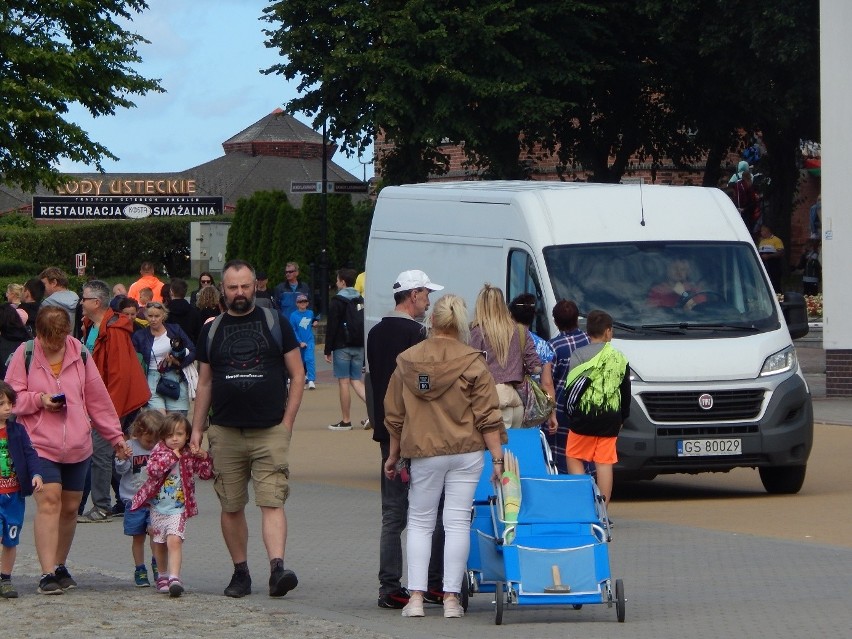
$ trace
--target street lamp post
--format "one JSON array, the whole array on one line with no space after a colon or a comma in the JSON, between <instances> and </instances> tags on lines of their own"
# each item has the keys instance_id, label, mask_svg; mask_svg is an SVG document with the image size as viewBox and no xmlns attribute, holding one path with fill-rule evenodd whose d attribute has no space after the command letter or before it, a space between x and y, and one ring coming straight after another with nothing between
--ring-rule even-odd
<instances>
[{"instance_id":1,"label":"street lamp post","mask_svg":"<svg viewBox=\"0 0 852 639\"><path fill-rule=\"evenodd\" d=\"M324 114L322 133L322 176L320 221L321 235L320 242L321 246L319 275L320 313L327 321L328 301L329 266L328 257L328 225L327 202L327 129L326 118Z\"/></svg>"}]
</instances>

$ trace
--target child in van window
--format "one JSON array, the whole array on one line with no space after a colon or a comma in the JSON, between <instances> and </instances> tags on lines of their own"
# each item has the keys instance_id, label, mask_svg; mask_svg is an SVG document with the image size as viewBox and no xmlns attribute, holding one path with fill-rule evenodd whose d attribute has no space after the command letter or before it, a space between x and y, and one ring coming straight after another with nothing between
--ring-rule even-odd
<instances>
[{"instance_id":1,"label":"child in van window","mask_svg":"<svg viewBox=\"0 0 852 639\"><path fill-rule=\"evenodd\" d=\"M584 462L594 462L596 466L596 483L607 505L611 497L613 482L613 465L617 462L616 444L617 436L630 411L631 391L628 361L622 353L611 346L613 321L611 315L599 310L593 310L587 316L586 331L591 343L577 349L571 355L566 386L565 412L569 419L569 432L566 449L569 474L585 474Z\"/></svg>"},{"instance_id":2,"label":"child in van window","mask_svg":"<svg viewBox=\"0 0 852 639\"><path fill-rule=\"evenodd\" d=\"M11 583L11 575L15 562L21 529L24 520L25 506L25 496L42 490L43 483L38 456L23 425L10 418L18 395L9 384L0 380L0 542L0 598L17 598L18 594Z\"/></svg>"}]
</instances>

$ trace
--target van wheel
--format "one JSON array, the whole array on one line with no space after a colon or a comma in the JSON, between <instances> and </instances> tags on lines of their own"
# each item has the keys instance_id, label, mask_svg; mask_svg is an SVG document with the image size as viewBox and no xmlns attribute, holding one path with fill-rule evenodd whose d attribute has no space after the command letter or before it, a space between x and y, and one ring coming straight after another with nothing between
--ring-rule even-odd
<instances>
[{"instance_id":1,"label":"van wheel","mask_svg":"<svg viewBox=\"0 0 852 639\"><path fill-rule=\"evenodd\" d=\"M763 467L758 468L760 477L766 491L771 494L794 494L799 492L804 482L806 471L806 465L799 466Z\"/></svg>"}]
</instances>

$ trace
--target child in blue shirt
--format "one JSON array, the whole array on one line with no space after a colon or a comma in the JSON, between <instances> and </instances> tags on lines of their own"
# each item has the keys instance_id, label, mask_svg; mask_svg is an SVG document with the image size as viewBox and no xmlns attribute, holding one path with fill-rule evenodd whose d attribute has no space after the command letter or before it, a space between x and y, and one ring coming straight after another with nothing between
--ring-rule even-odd
<instances>
[{"instance_id":1,"label":"child in blue shirt","mask_svg":"<svg viewBox=\"0 0 852 639\"><path fill-rule=\"evenodd\" d=\"M296 300L297 310L290 314L290 322L300 346L301 357L306 371L306 387L311 390L315 389L316 372L315 365L315 340L313 328L316 323L313 313L308 307L308 297L303 294L298 294Z\"/></svg>"},{"instance_id":2,"label":"child in blue shirt","mask_svg":"<svg viewBox=\"0 0 852 639\"><path fill-rule=\"evenodd\" d=\"M12 411L18 395L11 386L0 380L0 534L2 538L2 547L0 547L0 598L17 598L18 594L11 582L11 575L15 562L20 532L24 520L25 506L25 496L42 490L43 483L38 455L33 447L25 427L11 418Z\"/></svg>"},{"instance_id":3,"label":"child in blue shirt","mask_svg":"<svg viewBox=\"0 0 852 639\"><path fill-rule=\"evenodd\" d=\"M130 438L128 442L133 454L125 460L115 459L116 470L120 477L119 495L125 505L124 526L124 535L133 537L131 549L135 567L134 572L134 582L137 587L146 587L150 586L145 560L144 548L150 522L150 509L146 506L134 511L130 511L131 501L147 479L147 462L152 450L160 438L165 416L157 410L142 410L135 419L130 428ZM155 582L159 579L157 563L153 553L152 542L152 571Z\"/></svg>"}]
</instances>

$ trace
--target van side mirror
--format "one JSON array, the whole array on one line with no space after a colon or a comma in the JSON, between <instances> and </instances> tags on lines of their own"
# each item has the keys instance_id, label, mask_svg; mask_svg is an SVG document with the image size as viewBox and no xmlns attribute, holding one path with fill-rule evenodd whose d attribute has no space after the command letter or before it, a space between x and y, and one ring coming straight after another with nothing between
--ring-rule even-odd
<instances>
[{"instance_id":1,"label":"van side mirror","mask_svg":"<svg viewBox=\"0 0 852 639\"><path fill-rule=\"evenodd\" d=\"M801 293L788 291L784 293L783 300L781 303L781 308L789 331L792 339L798 339L807 335L809 331L805 298Z\"/></svg>"}]
</instances>

